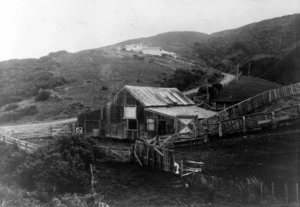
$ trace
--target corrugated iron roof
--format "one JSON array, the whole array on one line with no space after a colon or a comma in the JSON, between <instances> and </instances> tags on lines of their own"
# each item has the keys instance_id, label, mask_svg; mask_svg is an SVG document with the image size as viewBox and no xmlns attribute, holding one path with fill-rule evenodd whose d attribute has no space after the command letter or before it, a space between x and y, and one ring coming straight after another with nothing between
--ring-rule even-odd
<instances>
[{"instance_id":1,"label":"corrugated iron roof","mask_svg":"<svg viewBox=\"0 0 300 207\"><path fill-rule=\"evenodd\" d=\"M171 107L150 107L145 109L145 110L163 115L166 115L170 117L183 116L198 116L198 119L207 118L212 116L216 114L216 112L215 112L194 106L175 106Z\"/></svg>"},{"instance_id":2,"label":"corrugated iron roof","mask_svg":"<svg viewBox=\"0 0 300 207\"><path fill-rule=\"evenodd\" d=\"M188 105L193 105L194 103L188 98L184 95L176 88L166 88L152 87L130 86L126 85L125 88L138 100L146 107L153 106L172 106L179 105L177 106Z\"/></svg>"}]
</instances>

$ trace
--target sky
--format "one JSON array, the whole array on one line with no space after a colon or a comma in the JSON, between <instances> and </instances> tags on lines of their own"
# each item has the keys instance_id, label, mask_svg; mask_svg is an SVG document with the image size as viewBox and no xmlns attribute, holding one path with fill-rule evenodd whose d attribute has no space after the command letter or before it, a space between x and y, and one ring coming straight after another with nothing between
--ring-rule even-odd
<instances>
[{"instance_id":1,"label":"sky","mask_svg":"<svg viewBox=\"0 0 300 207\"><path fill-rule=\"evenodd\" d=\"M59 50L66 50L69 52L75 52L86 49L96 48L135 38L152 36L161 33L172 31L196 31L208 34L228 29L236 28L250 23L291 14L300 13L300 0L0 0L0 61L11 59L32 58L37 58Z\"/></svg>"}]
</instances>

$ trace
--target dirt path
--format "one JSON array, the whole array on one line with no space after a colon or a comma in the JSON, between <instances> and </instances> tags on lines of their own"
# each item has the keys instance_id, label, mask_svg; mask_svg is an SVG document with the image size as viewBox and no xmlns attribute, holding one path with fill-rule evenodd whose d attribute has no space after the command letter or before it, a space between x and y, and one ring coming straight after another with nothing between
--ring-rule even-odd
<instances>
[{"instance_id":1,"label":"dirt path","mask_svg":"<svg viewBox=\"0 0 300 207\"><path fill-rule=\"evenodd\" d=\"M235 79L236 76L228 73L221 73L225 76L224 77L220 82L223 86L226 86ZM183 92L184 95L189 95L197 93L199 89L199 87Z\"/></svg>"}]
</instances>

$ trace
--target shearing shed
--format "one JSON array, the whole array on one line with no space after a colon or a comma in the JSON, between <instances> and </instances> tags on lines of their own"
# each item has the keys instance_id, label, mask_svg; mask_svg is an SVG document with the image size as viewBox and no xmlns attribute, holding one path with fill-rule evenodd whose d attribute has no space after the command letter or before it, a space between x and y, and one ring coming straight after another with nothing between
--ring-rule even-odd
<instances>
[{"instance_id":1,"label":"shearing shed","mask_svg":"<svg viewBox=\"0 0 300 207\"><path fill-rule=\"evenodd\" d=\"M118 92L100 109L84 114L80 114L78 117L79 126L83 127L84 134L88 136L90 135L102 137L108 137L122 139L149 139L158 135L162 135L180 133L193 133L195 120L203 119L215 115L215 112L200 108L195 106L194 102L181 93L177 88L146 87L126 85Z\"/></svg>"}]
</instances>

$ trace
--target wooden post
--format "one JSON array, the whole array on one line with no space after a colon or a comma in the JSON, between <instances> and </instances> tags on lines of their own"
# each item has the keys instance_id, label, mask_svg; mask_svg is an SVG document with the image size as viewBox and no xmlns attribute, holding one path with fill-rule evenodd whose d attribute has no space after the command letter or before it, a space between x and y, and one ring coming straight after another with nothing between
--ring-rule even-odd
<instances>
[{"instance_id":1,"label":"wooden post","mask_svg":"<svg viewBox=\"0 0 300 207\"><path fill-rule=\"evenodd\" d=\"M181 160L180 163L180 176L183 177L183 166L184 168L183 164L183 160Z\"/></svg>"},{"instance_id":2,"label":"wooden post","mask_svg":"<svg viewBox=\"0 0 300 207\"><path fill-rule=\"evenodd\" d=\"M194 116L193 121L193 130L194 138L196 138L197 137L196 132L197 134L196 130L196 126L197 116Z\"/></svg>"},{"instance_id":3,"label":"wooden post","mask_svg":"<svg viewBox=\"0 0 300 207\"><path fill-rule=\"evenodd\" d=\"M273 181L271 185L272 191L272 195L273 201L274 207L276 203L275 198L274 184Z\"/></svg>"},{"instance_id":4,"label":"wooden post","mask_svg":"<svg viewBox=\"0 0 300 207\"><path fill-rule=\"evenodd\" d=\"M272 124L272 128L275 129L276 127L276 120L275 113L273 110L271 113Z\"/></svg>"},{"instance_id":5,"label":"wooden post","mask_svg":"<svg viewBox=\"0 0 300 207\"><path fill-rule=\"evenodd\" d=\"M53 133L53 129L51 125L50 127L50 135L51 137Z\"/></svg>"},{"instance_id":6,"label":"wooden post","mask_svg":"<svg viewBox=\"0 0 300 207\"><path fill-rule=\"evenodd\" d=\"M209 90L208 81L207 83L207 101L209 104L209 97L210 99L209 94Z\"/></svg>"},{"instance_id":7,"label":"wooden post","mask_svg":"<svg viewBox=\"0 0 300 207\"><path fill-rule=\"evenodd\" d=\"M260 185L261 199L261 206L263 206L263 184L261 181Z\"/></svg>"},{"instance_id":8,"label":"wooden post","mask_svg":"<svg viewBox=\"0 0 300 207\"><path fill-rule=\"evenodd\" d=\"M286 182L285 185L285 195L287 205L288 203L288 198L289 200L288 195L288 187Z\"/></svg>"},{"instance_id":9,"label":"wooden post","mask_svg":"<svg viewBox=\"0 0 300 207\"><path fill-rule=\"evenodd\" d=\"M246 131L246 125L245 116L242 117L243 125L243 132L245 135Z\"/></svg>"},{"instance_id":10,"label":"wooden post","mask_svg":"<svg viewBox=\"0 0 300 207\"><path fill-rule=\"evenodd\" d=\"M299 205L299 187L297 182L296 184L296 203L298 207Z\"/></svg>"},{"instance_id":11,"label":"wooden post","mask_svg":"<svg viewBox=\"0 0 300 207\"><path fill-rule=\"evenodd\" d=\"M219 137L222 137L223 136L222 123L220 120L218 124Z\"/></svg>"},{"instance_id":12,"label":"wooden post","mask_svg":"<svg viewBox=\"0 0 300 207\"><path fill-rule=\"evenodd\" d=\"M94 181L93 168L92 164L90 164L90 168L91 178L91 192L94 192Z\"/></svg>"},{"instance_id":13,"label":"wooden post","mask_svg":"<svg viewBox=\"0 0 300 207\"><path fill-rule=\"evenodd\" d=\"M236 82L238 82L239 78L239 63L238 63L236 71Z\"/></svg>"}]
</instances>

